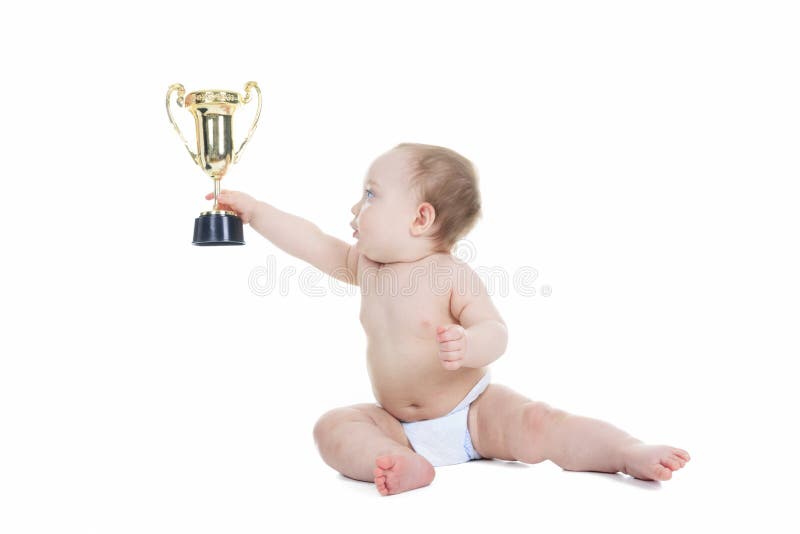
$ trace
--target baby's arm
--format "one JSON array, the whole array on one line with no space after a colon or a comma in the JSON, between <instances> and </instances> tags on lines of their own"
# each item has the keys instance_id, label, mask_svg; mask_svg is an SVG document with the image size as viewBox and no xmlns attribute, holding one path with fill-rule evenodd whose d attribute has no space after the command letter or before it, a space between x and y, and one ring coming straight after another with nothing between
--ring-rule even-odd
<instances>
[{"instance_id":1,"label":"baby's arm","mask_svg":"<svg viewBox=\"0 0 800 534\"><path fill-rule=\"evenodd\" d=\"M325 233L311 221L283 211L269 204L237 191L221 190L218 201L222 209L228 206L239 214L245 223L249 223L252 228L275 245L291 255L305 261L323 272L344 282L356 285L357 254L352 245Z\"/></svg>"},{"instance_id":2,"label":"baby's arm","mask_svg":"<svg viewBox=\"0 0 800 534\"><path fill-rule=\"evenodd\" d=\"M457 320L463 330L457 328L450 328L438 335L441 344L444 340L443 349L447 350L447 343L463 347L463 357L455 364L449 367L445 363L445 368L471 367L478 368L488 365L500 357L506 351L508 335L506 324L493 304L484 284L478 275L465 263L457 261L454 265L455 270L450 300L450 312Z\"/></svg>"}]
</instances>

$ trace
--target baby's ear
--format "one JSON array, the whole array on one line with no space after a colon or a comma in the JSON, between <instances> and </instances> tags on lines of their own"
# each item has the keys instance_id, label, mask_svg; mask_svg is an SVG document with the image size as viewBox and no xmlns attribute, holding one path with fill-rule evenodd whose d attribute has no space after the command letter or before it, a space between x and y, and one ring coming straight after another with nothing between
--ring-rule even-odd
<instances>
[{"instance_id":1,"label":"baby's ear","mask_svg":"<svg viewBox=\"0 0 800 534\"><path fill-rule=\"evenodd\" d=\"M415 219L412 224L412 234L416 236L422 234L432 227L434 223L436 215L434 207L428 202L423 202L418 206Z\"/></svg>"}]
</instances>

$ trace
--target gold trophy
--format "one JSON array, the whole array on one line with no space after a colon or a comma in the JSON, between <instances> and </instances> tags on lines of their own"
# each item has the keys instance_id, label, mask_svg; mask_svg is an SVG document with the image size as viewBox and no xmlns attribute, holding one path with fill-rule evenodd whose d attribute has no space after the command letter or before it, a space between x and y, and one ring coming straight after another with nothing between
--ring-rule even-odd
<instances>
[{"instance_id":1,"label":"gold trophy","mask_svg":"<svg viewBox=\"0 0 800 534\"><path fill-rule=\"evenodd\" d=\"M204 211L195 220L193 244L205 246L226 245L244 245L242 221L234 211L219 210L218 199L221 180L225 175L230 164L238 161L242 150L254 132L261 112L261 91L255 81L250 81L244 86L245 96L234 91L222 90L199 90L186 95L183 85L177 83L170 86L166 96L166 109L170 120L194 162L202 168L214 181L214 204L212 210ZM233 152L233 115L239 105L250 102L252 88L257 92L258 102L256 114L248 134L237 150ZM173 118L170 107L170 99L173 92L177 92L177 106L186 108L194 115L196 130L197 153L193 152Z\"/></svg>"}]
</instances>

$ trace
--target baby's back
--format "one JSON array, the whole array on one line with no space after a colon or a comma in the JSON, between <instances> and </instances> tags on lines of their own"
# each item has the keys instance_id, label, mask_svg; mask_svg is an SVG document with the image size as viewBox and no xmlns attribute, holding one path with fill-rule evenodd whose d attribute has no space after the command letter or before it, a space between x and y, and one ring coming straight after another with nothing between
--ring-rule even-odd
<instances>
[{"instance_id":1,"label":"baby's back","mask_svg":"<svg viewBox=\"0 0 800 534\"><path fill-rule=\"evenodd\" d=\"M442 253L429 256L417 262L407 263L378 264L361 255L358 262L358 276L362 295L360 320L367 336L367 354L368 370L375 398L385 410L402 421L415 421L439 417L446 414L460 402L485 372L483 368L461 368L452 372L443 368L438 358L437 326L457 323L450 309L450 296L455 284L457 265L451 255Z\"/></svg>"}]
</instances>

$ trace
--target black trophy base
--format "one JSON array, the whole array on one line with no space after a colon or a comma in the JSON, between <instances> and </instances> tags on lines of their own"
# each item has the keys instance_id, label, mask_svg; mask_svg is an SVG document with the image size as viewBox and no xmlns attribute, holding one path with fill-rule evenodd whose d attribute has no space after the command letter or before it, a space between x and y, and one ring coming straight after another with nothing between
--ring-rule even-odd
<instances>
[{"instance_id":1,"label":"black trophy base","mask_svg":"<svg viewBox=\"0 0 800 534\"><path fill-rule=\"evenodd\" d=\"M195 219L193 245L204 246L244 245L242 220L232 212L226 211L212 211L203 213Z\"/></svg>"}]
</instances>

